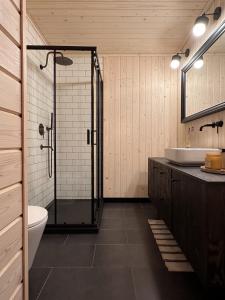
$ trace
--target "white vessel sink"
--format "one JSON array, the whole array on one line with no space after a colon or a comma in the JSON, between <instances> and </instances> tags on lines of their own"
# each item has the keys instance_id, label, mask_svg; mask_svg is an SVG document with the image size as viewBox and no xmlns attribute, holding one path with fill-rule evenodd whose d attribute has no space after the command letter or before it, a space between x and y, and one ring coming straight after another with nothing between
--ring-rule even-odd
<instances>
[{"instance_id":1,"label":"white vessel sink","mask_svg":"<svg viewBox=\"0 0 225 300\"><path fill-rule=\"evenodd\" d=\"M172 163L180 165L193 166L198 166L203 164L204 163L206 154L212 152L218 153L222 152L218 149L214 148L169 148L165 149L165 158L169 160Z\"/></svg>"}]
</instances>

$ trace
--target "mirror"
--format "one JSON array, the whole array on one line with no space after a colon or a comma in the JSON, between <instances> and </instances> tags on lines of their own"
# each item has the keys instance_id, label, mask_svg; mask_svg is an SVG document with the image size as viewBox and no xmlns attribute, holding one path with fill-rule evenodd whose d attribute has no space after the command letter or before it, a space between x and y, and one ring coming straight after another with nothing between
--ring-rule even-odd
<instances>
[{"instance_id":1,"label":"mirror","mask_svg":"<svg viewBox=\"0 0 225 300\"><path fill-rule=\"evenodd\" d=\"M225 109L225 32L225 23L221 25L198 51L187 65L182 69L181 90L182 112L181 110L182 122L183 123L220 111Z\"/></svg>"}]
</instances>

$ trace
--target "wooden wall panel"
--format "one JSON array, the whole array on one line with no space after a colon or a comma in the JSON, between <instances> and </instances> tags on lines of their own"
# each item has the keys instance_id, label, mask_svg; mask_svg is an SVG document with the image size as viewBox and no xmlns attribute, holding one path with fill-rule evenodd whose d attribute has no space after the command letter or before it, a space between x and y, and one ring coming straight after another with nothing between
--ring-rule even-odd
<instances>
[{"instance_id":1,"label":"wooden wall panel","mask_svg":"<svg viewBox=\"0 0 225 300\"><path fill-rule=\"evenodd\" d=\"M1 300L10 299L10 298L14 293L14 292L21 283L22 279L22 251L19 251L11 260L6 266L0 274L0 292Z\"/></svg>"},{"instance_id":2,"label":"wooden wall panel","mask_svg":"<svg viewBox=\"0 0 225 300\"><path fill-rule=\"evenodd\" d=\"M23 284L19 284L21 285L18 285L12 296L11 295L10 300L21 300L25 299L23 297Z\"/></svg>"},{"instance_id":3,"label":"wooden wall panel","mask_svg":"<svg viewBox=\"0 0 225 300\"><path fill-rule=\"evenodd\" d=\"M4 151L0 151L0 177L1 178L0 185L0 189L14 184L22 181L22 155L21 151L13 150L9 150Z\"/></svg>"},{"instance_id":4,"label":"wooden wall panel","mask_svg":"<svg viewBox=\"0 0 225 300\"><path fill-rule=\"evenodd\" d=\"M21 1L24 1L22 0L10 0L15 6L18 10L19 12L21 9Z\"/></svg>"},{"instance_id":5,"label":"wooden wall panel","mask_svg":"<svg viewBox=\"0 0 225 300\"><path fill-rule=\"evenodd\" d=\"M9 187L2 190L0 190L0 230L1 230L14 220L19 217L22 213L22 185L20 184L16 184L14 185Z\"/></svg>"},{"instance_id":6,"label":"wooden wall panel","mask_svg":"<svg viewBox=\"0 0 225 300\"><path fill-rule=\"evenodd\" d=\"M28 300L28 272L27 217L26 176L26 171L25 160L26 156L25 133L25 114L26 110L25 83L26 76L25 69L26 46L24 33L25 29L26 7L25 8L26 0L0 0L0 17L1 21L0 28L0 87L1 91L0 98L0 299L19 299Z\"/></svg>"},{"instance_id":7,"label":"wooden wall panel","mask_svg":"<svg viewBox=\"0 0 225 300\"><path fill-rule=\"evenodd\" d=\"M4 68L6 70L16 77L16 78L21 79L21 72L20 59L21 61L20 54L21 56L20 49L3 33L0 29L0 45L1 43L0 52L0 67Z\"/></svg>"},{"instance_id":8,"label":"wooden wall panel","mask_svg":"<svg viewBox=\"0 0 225 300\"><path fill-rule=\"evenodd\" d=\"M147 163L148 157L157 156L163 156L165 147L173 147L177 146L177 130L178 82L178 76L177 72L172 71L169 66L171 57L167 56L104 56L104 148L104 197L147 197Z\"/></svg>"},{"instance_id":9,"label":"wooden wall panel","mask_svg":"<svg viewBox=\"0 0 225 300\"><path fill-rule=\"evenodd\" d=\"M9 34L9 36L13 38L16 43L16 44L20 45L20 15L19 13L13 4L10 0L0 0L0 21L1 19L0 28L2 29Z\"/></svg>"},{"instance_id":10,"label":"wooden wall panel","mask_svg":"<svg viewBox=\"0 0 225 300\"><path fill-rule=\"evenodd\" d=\"M0 247L0 258L1 256L0 265L0 269L2 269L11 260L13 256L15 256L18 251L22 248L22 219L23 218L19 217L11 223L5 228L0 233L0 238L1 242Z\"/></svg>"},{"instance_id":11,"label":"wooden wall panel","mask_svg":"<svg viewBox=\"0 0 225 300\"><path fill-rule=\"evenodd\" d=\"M0 112L0 149L13 148L21 148L22 141L21 140L21 128L22 122L21 117L5 112Z\"/></svg>"},{"instance_id":12,"label":"wooden wall panel","mask_svg":"<svg viewBox=\"0 0 225 300\"><path fill-rule=\"evenodd\" d=\"M21 83L15 80L9 76L0 71L0 91L1 89L0 98L0 109L5 110L10 110L17 113L21 114Z\"/></svg>"},{"instance_id":13,"label":"wooden wall panel","mask_svg":"<svg viewBox=\"0 0 225 300\"><path fill-rule=\"evenodd\" d=\"M111 79L111 85L109 85L108 89L104 89L105 98L109 99L110 103L115 100L115 106L111 107L110 105L105 105L104 116L111 115L114 121L110 122L109 118L104 117L104 130L109 133L104 135L105 142L104 145L105 149L104 150L108 155L108 164L109 162L108 168L104 170L105 174L105 181L108 182L109 180L120 181L120 172L118 172L118 178L110 178L110 172L114 172L120 165L120 154L119 156L121 144L120 137L120 127L121 125L116 118L119 117L118 111L120 110L120 58L110 58L109 56L108 60L104 61L105 72L108 72L109 77L105 77L106 83L109 78ZM113 155L117 156L117 161L113 161ZM119 195L120 189L115 192ZM108 186L109 191L111 191L111 186ZM112 140L116 140L116 143L112 143ZM113 182L113 186L117 183ZM119 166L117 165L119 161ZM113 111L110 110L113 109Z\"/></svg>"}]
</instances>

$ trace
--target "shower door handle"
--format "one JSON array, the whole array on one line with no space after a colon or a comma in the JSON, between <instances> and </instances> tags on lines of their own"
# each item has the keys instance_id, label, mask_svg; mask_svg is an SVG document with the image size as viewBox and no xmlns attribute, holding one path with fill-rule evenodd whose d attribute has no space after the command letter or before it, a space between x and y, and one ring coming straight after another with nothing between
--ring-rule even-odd
<instances>
[{"instance_id":1,"label":"shower door handle","mask_svg":"<svg viewBox=\"0 0 225 300\"><path fill-rule=\"evenodd\" d=\"M91 145L96 145L96 139L95 135L97 132L98 131L94 130L87 129L87 143L88 145L93 144Z\"/></svg>"},{"instance_id":2,"label":"shower door handle","mask_svg":"<svg viewBox=\"0 0 225 300\"><path fill-rule=\"evenodd\" d=\"M90 145L90 129L87 129L87 144Z\"/></svg>"},{"instance_id":3,"label":"shower door handle","mask_svg":"<svg viewBox=\"0 0 225 300\"><path fill-rule=\"evenodd\" d=\"M92 129L91 134L92 145L97 145L97 144L96 138L97 130L93 130Z\"/></svg>"}]
</instances>

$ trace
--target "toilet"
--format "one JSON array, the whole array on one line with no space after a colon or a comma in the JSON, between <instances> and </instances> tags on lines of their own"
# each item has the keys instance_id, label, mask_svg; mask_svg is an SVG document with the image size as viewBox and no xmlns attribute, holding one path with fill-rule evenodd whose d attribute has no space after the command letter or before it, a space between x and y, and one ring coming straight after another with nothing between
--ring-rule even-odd
<instances>
[{"instance_id":1,"label":"toilet","mask_svg":"<svg viewBox=\"0 0 225 300\"><path fill-rule=\"evenodd\" d=\"M39 245L43 232L47 222L48 216L48 212L45 208L37 206L28 206L28 255L29 269L30 269L33 263L35 255Z\"/></svg>"}]
</instances>

